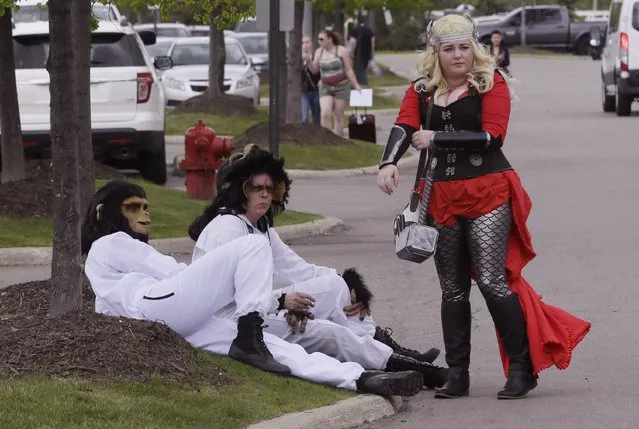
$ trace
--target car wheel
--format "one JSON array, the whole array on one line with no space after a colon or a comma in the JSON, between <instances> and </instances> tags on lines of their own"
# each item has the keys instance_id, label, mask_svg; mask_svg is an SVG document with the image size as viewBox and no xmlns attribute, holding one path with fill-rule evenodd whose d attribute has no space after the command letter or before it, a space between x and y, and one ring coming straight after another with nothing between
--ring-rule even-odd
<instances>
[{"instance_id":1,"label":"car wheel","mask_svg":"<svg viewBox=\"0 0 639 429\"><path fill-rule=\"evenodd\" d=\"M164 185L167 180L167 172L165 148L163 146L159 153L140 152L138 161L140 174L143 178L153 183L160 185Z\"/></svg>"},{"instance_id":2,"label":"car wheel","mask_svg":"<svg viewBox=\"0 0 639 429\"><path fill-rule=\"evenodd\" d=\"M601 91L602 97L602 103L603 111L606 112L611 112L615 111L616 103L616 97L613 95L611 96L607 94L606 90L606 86L602 79Z\"/></svg>"},{"instance_id":3,"label":"car wheel","mask_svg":"<svg viewBox=\"0 0 639 429\"><path fill-rule=\"evenodd\" d=\"M585 55L589 55L590 53L590 49L589 38L587 37L582 37L582 38L578 40L575 46L575 51L576 55L584 56Z\"/></svg>"},{"instance_id":4,"label":"car wheel","mask_svg":"<svg viewBox=\"0 0 639 429\"><path fill-rule=\"evenodd\" d=\"M632 97L626 95L619 92L619 87L617 86L616 104L615 108L617 116L629 116L631 113L631 109Z\"/></svg>"}]
</instances>

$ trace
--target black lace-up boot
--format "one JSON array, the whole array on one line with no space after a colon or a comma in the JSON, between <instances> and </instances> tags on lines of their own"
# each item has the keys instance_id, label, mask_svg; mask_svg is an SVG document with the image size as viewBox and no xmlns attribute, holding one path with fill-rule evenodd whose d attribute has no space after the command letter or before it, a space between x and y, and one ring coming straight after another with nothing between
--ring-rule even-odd
<instances>
[{"instance_id":1,"label":"black lace-up boot","mask_svg":"<svg viewBox=\"0 0 639 429\"><path fill-rule=\"evenodd\" d=\"M393 372L375 371L365 371L356 382L357 390L363 393L370 393L385 396L413 396L420 392L423 386L423 376L420 372L412 371Z\"/></svg>"},{"instance_id":2,"label":"black lace-up boot","mask_svg":"<svg viewBox=\"0 0 639 429\"><path fill-rule=\"evenodd\" d=\"M265 371L283 375L290 375L291 371L288 367L275 361L263 340L263 320L256 311L243 316L238 319L238 332L237 336L232 343L229 352L229 357Z\"/></svg>"},{"instance_id":3,"label":"black lace-up boot","mask_svg":"<svg viewBox=\"0 0 639 429\"><path fill-rule=\"evenodd\" d=\"M533 374L529 351L524 315L517 295L513 293L505 298L498 300L487 300L488 307L504 347L509 357L509 373L507 381L504 387L497 395L498 399L520 399L526 397L529 391L537 387L537 377Z\"/></svg>"},{"instance_id":4,"label":"black lace-up boot","mask_svg":"<svg viewBox=\"0 0 639 429\"><path fill-rule=\"evenodd\" d=\"M444 340L446 352L446 361L449 367L447 382L440 388L436 389L435 394L435 398L453 398L469 395L469 369L471 345L470 341L471 333L471 320L470 303L466 301L461 302L443 302L441 309L442 324Z\"/></svg>"},{"instance_id":5,"label":"black lace-up boot","mask_svg":"<svg viewBox=\"0 0 639 429\"><path fill-rule=\"evenodd\" d=\"M390 372L403 371L418 371L422 373L424 378L424 386L430 389L443 386L447 379L447 369L434 365L428 362L422 362L407 356L393 353L389 359L385 370Z\"/></svg>"},{"instance_id":6,"label":"black lace-up boot","mask_svg":"<svg viewBox=\"0 0 639 429\"><path fill-rule=\"evenodd\" d=\"M377 325L375 333L374 339L388 346L396 353L413 358L419 361L432 363L440 355L440 350L436 348L432 348L424 353L412 349L406 348L398 344L392 337L393 330L390 328L383 329Z\"/></svg>"}]
</instances>

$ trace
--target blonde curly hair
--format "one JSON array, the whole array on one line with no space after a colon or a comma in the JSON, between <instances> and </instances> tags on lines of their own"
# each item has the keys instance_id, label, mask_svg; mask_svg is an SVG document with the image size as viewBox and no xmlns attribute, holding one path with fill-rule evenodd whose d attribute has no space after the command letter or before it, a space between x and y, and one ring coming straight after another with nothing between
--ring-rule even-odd
<instances>
[{"instance_id":1,"label":"blonde curly hair","mask_svg":"<svg viewBox=\"0 0 639 429\"><path fill-rule=\"evenodd\" d=\"M471 34L475 33L475 27L471 17L455 14L449 14L433 22L427 50L419 52L417 70L419 77L414 86L416 91L424 90L431 91L436 88L434 96L439 97L451 88L445 78L439 62L438 53L435 49L439 46L433 46L433 39L465 33ZM480 94L490 91L494 85L494 74L497 69L496 63L486 47L480 44L476 38L468 38L474 57L471 71L467 75L467 82L477 89ZM502 73L507 84L510 79ZM514 96L511 89L511 96Z\"/></svg>"}]
</instances>

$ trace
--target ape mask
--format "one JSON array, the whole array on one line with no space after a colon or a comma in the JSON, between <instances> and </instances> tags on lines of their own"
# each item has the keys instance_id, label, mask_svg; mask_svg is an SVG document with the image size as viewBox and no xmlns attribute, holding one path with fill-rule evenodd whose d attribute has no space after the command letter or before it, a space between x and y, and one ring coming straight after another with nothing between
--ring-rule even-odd
<instances>
[{"instance_id":1,"label":"ape mask","mask_svg":"<svg viewBox=\"0 0 639 429\"><path fill-rule=\"evenodd\" d=\"M146 243L148 242L151 224L145 192L143 188L133 183L121 180L112 180L99 189L92 198L83 222L81 234L81 245L83 254L88 253L93 242L102 237L117 232L124 232L134 238Z\"/></svg>"}]
</instances>

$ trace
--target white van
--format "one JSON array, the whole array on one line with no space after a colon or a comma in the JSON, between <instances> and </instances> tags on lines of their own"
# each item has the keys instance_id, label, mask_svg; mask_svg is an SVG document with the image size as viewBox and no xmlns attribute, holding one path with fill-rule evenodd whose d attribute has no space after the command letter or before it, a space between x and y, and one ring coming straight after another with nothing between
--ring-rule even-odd
<instances>
[{"instance_id":1,"label":"white van","mask_svg":"<svg viewBox=\"0 0 639 429\"><path fill-rule=\"evenodd\" d=\"M631 103L639 97L639 0L613 0L610 7L606 40L602 55L602 105L605 112L616 111L618 116L629 116L631 112Z\"/></svg>"}]
</instances>

